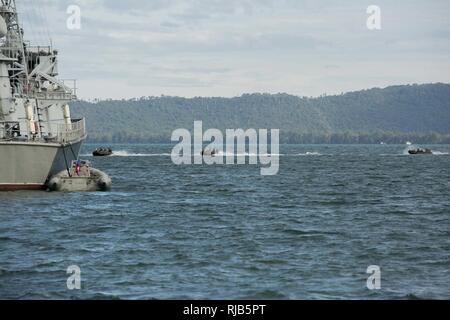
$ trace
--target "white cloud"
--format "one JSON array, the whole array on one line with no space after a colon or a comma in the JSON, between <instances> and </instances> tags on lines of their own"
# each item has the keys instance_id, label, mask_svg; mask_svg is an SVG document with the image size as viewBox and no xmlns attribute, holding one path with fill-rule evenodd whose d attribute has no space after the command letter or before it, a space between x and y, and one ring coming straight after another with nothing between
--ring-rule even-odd
<instances>
[{"instance_id":1,"label":"white cloud","mask_svg":"<svg viewBox=\"0 0 450 320\"><path fill-rule=\"evenodd\" d=\"M39 6L35 0L19 1L27 36L32 40L43 41L48 38L45 24L61 54L60 68L62 77L79 79L80 97L111 97L115 98L164 94L189 96L236 95L247 92L285 92L304 95L318 95L325 92L332 93L369 87L412 82L449 82L450 74L441 71L450 67L449 23L450 3L444 0L430 2L425 0L377 1L382 11L382 31L369 31L366 27L366 9L368 5L357 0L339 2L328 0L230 0L226 1L210 0L41 0ZM82 31L66 30L66 7L71 4L79 4L82 10Z\"/></svg>"}]
</instances>

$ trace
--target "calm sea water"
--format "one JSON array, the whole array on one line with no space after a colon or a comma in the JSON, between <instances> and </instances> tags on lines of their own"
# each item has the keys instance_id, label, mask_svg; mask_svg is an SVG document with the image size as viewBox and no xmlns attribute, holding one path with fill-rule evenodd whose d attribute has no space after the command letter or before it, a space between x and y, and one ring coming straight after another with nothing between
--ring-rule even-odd
<instances>
[{"instance_id":1,"label":"calm sea water","mask_svg":"<svg viewBox=\"0 0 450 320\"><path fill-rule=\"evenodd\" d=\"M409 156L404 154L405 146L340 146L290 145L281 147L280 171L277 176L260 176L259 166L174 166L170 160L170 145L114 145L117 156L106 158L94 158L86 156L97 146L85 145L83 157L112 176L114 184L113 191L106 193L62 193L30 192L0 193L0 299L94 299L109 298L132 299L216 299L373 299L450 298L450 146L432 146L441 154L430 156ZM67 268L70 264L81 267L82 290L69 291L66 286ZM366 286L368 265L378 265L381 269L381 290L371 292Z\"/></svg>"}]
</instances>

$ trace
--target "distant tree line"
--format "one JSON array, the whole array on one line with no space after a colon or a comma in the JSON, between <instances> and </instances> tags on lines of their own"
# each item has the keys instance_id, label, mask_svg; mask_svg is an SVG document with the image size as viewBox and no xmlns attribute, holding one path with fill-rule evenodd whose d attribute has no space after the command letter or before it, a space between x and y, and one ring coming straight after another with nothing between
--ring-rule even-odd
<instances>
[{"instance_id":1,"label":"distant tree line","mask_svg":"<svg viewBox=\"0 0 450 320\"><path fill-rule=\"evenodd\" d=\"M162 96L158 97L144 97L126 100L95 100L94 102L78 101L72 104L72 113L76 116L86 116L90 142L121 143L169 143L173 129L181 128L192 129L194 121L203 120L204 129L213 128L224 130L228 128L254 128L281 129L280 138L282 143L370 144L383 142L389 144L411 142L418 143L450 143L450 84L435 84L394 86L383 89L376 88L333 96L323 96L316 98L294 96L282 93L278 94L247 94L233 98L210 98L206 97L188 98Z\"/></svg>"}]
</instances>

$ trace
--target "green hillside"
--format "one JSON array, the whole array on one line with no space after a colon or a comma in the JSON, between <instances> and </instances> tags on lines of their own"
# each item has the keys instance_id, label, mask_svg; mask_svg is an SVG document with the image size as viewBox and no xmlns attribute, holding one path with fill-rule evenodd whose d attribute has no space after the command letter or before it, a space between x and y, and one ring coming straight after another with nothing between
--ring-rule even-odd
<instances>
[{"instance_id":1,"label":"green hillside","mask_svg":"<svg viewBox=\"0 0 450 320\"><path fill-rule=\"evenodd\" d=\"M324 96L316 98L301 97L284 94L247 94L233 98L215 98L147 97L130 100L113 100L93 102L79 101L72 104L72 112L74 116L86 116L90 141L107 142L169 142L172 131L178 128L192 129L194 120L202 120L205 128L280 128L282 142L301 143L378 143L382 141L389 143L402 142L406 140L430 143L450 143L450 84L425 84L418 85L394 86L382 89L377 88L332 96Z\"/></svg>"}]
</instances>

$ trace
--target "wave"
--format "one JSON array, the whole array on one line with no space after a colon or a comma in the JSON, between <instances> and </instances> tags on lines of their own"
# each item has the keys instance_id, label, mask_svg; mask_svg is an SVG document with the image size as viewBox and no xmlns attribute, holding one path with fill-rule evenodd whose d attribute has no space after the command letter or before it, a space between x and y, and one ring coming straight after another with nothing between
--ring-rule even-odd
<instances>
[{"instance_id":1,"label":"wave","mask_svg":"<svg viewBox=\"0 0 450 320\"><path fill-rule=\"evenodd\" d=\"M415 148L415 146L411 144L406 144L409 146L405 148L402 153L404 155L410 155L409 152L411 150L417 148L416 146Z\"/></svg>"},{"instance_id":2,"label":"wave","mask_svg":"<svg viewBox=\"0 0 450 320\"><path fill-rule=\"evenodd\" d=\"M307 153L303 153L297 154L300 156L318 156L322 155L321 153L317 152L305 152Z\"/></svg>"}]
</instances>

